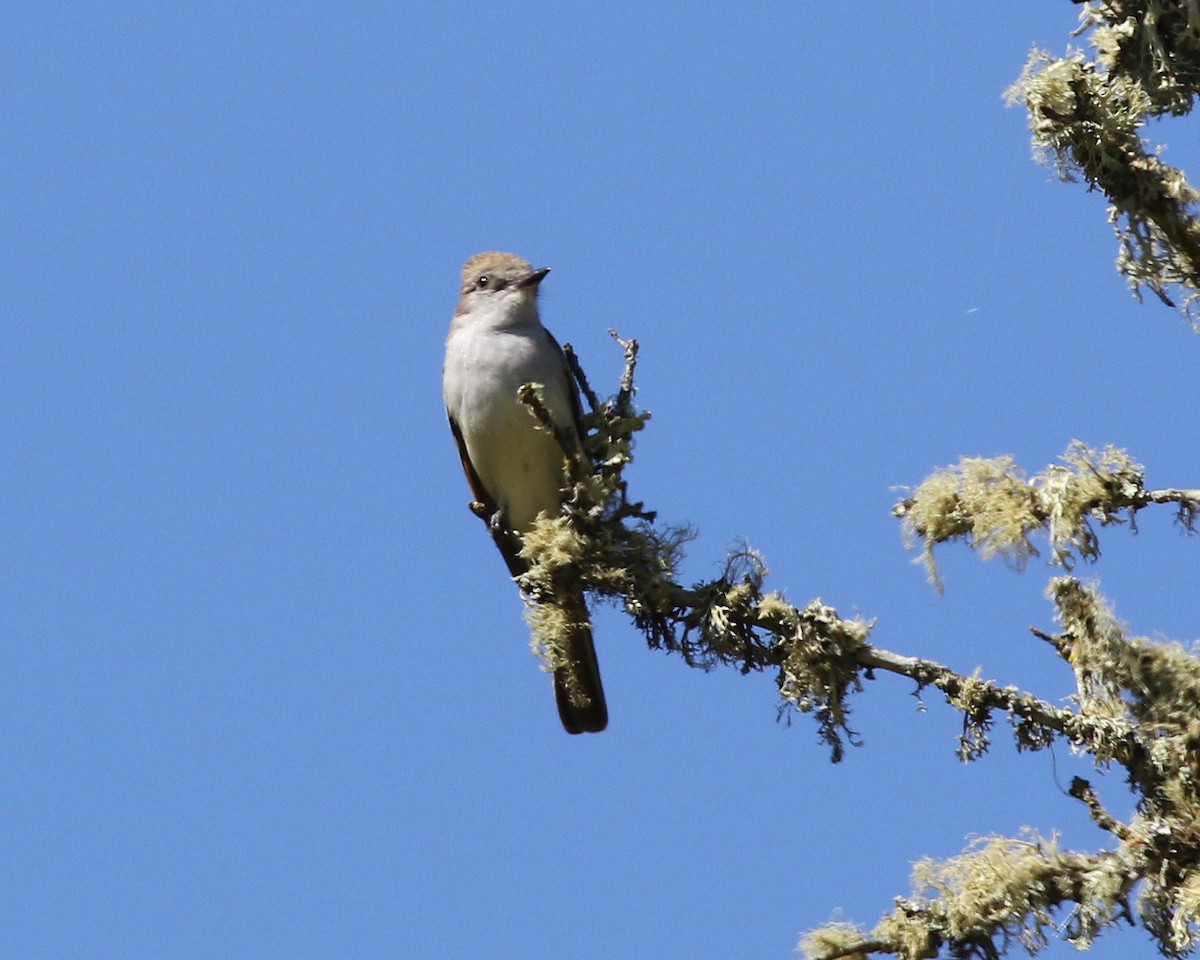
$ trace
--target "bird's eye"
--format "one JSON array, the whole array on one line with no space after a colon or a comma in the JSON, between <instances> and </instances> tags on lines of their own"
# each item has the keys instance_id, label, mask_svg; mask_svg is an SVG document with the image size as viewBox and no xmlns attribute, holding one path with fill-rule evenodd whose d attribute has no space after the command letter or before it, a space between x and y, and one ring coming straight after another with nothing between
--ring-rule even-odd
<instances>
[{"instance_id":1,"label":"bird's eye","mask_svg":"<svg viewBox=\"0 0 1200 960\"><path fill-rule=\"evenodd\" d=\"M482 275L477 278L476 283L477 289L484 290L490 289L495 290L502 290L510 283L504 276Z\"/></svg>"}]
</instances>

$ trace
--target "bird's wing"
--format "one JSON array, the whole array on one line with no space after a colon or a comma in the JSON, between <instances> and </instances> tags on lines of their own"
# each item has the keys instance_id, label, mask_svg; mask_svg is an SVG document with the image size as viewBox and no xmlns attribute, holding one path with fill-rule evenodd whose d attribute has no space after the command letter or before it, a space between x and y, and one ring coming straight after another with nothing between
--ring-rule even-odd
<instances>
[{"instance_id":1,"label":"bird's wing","mask_svg":"<svg viewBox=\"0 0 1200 960\"><path fill-rule=\"evenodd\" d=\"M476 500L484 505L489 514L494 514L497 508L496 502L487 491L472 464L462 431L454 417L447 413L449 425L457 445L463 470L472 492Z\"/></svg>"},{"instance_id":2,"label":"bird's wing","mask_svg":"<svg viewBox=\"0 0 1200 960\"><path fill-rule=\"evenodd\" d=\"M583 411L579 389L561 346L551 332L543 328L546 336L560 357L562 369L567 381L567 389L571 406L573 425L577 436L582 444L584 433L582 422Z\"/></svg>"},{"instance_id":3,"label":"bird's wing","mask_svg":"<svg viewBox=\"0 0 1200 960\"><path fill-rule=\"evenodd\" d=\"M528 571L528 564L519 556L520 544L518 538L504 521L499 524L494 523L499 508L494 498L489 494L478 475L473 465L461 430L454 417L448 414L448 422L457 445L464 473L476 500L484 506L489 530L511 574L514 578Z\"/></svg>"}]
</instances>

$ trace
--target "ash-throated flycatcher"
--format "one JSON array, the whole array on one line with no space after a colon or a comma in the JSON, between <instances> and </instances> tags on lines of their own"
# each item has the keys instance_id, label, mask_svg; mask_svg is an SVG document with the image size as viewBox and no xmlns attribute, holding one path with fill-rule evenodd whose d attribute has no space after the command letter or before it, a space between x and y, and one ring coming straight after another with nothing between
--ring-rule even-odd
<instances>
[{"instance_id":1,"label":"ash-throated flycatcher","mask_svg":"<svg viewBox=\"0 0 1200 960\"><path fill-rule=\"evenodd\" d=\"M447 339L443 373L444 401L467 479L477 501L484 505L496 544L514 578L527 571L527 563L519 556L520 538L540 515L554 517L561 511L565 456L557 440L539 426L528 408L518 400L518 388L524 383L542 384L544 406L560 433L578 443L581 436L579 394L560 346L539 320L537 290L550 268L536 269L512 253L488 252L473 256L463 267L461 293ZM606 706L583 591L555 599L568 613L573 626L567 652L568 664L554 671L554 689L560 718L567 733L600 732L607 724Z\"/></svg>"}]
</instances>

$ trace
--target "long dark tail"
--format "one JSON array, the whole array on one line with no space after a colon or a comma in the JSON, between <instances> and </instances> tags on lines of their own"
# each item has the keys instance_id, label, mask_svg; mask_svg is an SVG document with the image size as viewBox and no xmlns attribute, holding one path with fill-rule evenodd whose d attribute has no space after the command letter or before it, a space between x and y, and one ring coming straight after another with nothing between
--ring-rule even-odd
<instances>
[{"instance_id":1,"label":"long dark tail","mask_svg":"<svg viewBox=\"0 0 1200 960\"><path fill-rule=\"evenodd\" d=\"M607 708L590 625L587 618L587 611L581 595L578 600L579 617L572 616L575 625L568 650L569 664L554 671L553 678L556 702L560 718L565 730L571 734L603 732L607 724Z\"/></svg>"}]
</instances>

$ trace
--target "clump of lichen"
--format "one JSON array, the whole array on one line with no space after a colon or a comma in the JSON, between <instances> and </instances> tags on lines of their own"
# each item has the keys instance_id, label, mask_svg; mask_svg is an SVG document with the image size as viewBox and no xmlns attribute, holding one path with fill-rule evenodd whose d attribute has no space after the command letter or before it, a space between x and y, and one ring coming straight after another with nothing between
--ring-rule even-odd
<instances>
[{"instance_id":1,"label":"clump of lichen","mask_svg":"<svg viewBox=\"0 0 1200 960\"><path fill-rule=\"evenodd\" d=\"M539 519L523 537L521 556L530 563L530 569L520 579L526 599L525 618L531 629L531 646L547 671L554 671L568 665L571 636L586 622L587 610L575 571L580 560L587 552L587 541L565 516ZM575 673L569 670L565 676L572 679Z\"/></svg>"},{"instance_id":2,"label":"clump of lichen","mask_svg":"<svg viewBox=\"0 0 1200 960\"><path fill-rule=\"evenodd\" d=\"M1019 79L1006 93L1007 102L1025 104L1036 158L1053 165L1063 180L1081 179L1109 197L1108 217L1118 239L1117 267L1138 299L1144 287L1172 306L1172 290L1182 292L1181 310L1200 333L1200 222L1197 217L1200 195L1181 170L1162 162L1162 148L1148 144L1140 133L1151 118L1189 113L1200 90L1200 18L1193 3L1182 0L1108 0L1083 5L1080 31L1088 35L1094 58L1072 48L1059 58L1035 47Z\"/></svg>"},{"instance_id":3,"label":"clump of lichen","mask_svg":"<svg viewBox=\"0 0 1200 960\"><path fill-rule=\"evenodd\" d=\"M901 957L933 957L940 943L988 944L1001 952L1016 942L1032 955L1044 947L1057 931L1054 909L1074 900L1082 858L1061 852L1056 841L1029 834L1020 838L990 837L976 840L963 854L941 861L924 858L913 867L914 896L897 902L896 909L883 918L872 933L875 938L896 945Z\"/></svg>"},{"instance_id":4,"label":"clump of lichen","mask_svg":"<svg viewBox=\"0 0 1200 960\"><path fill-rule=\"evenodd\" d=\"M830 957L834 956L848 960L864 960L869 954L861 946L870 943L867 934L855 924L839 920L830 923L806 933L801 939L796 951L804 958Z\"/></svg>"},{"instance_id":5,"label":"clump of lichen","mask_svg":"<svg viewBox=\"0 0 1200 960\"><path fill-rule=\"evenodd\" d=\"M962 457L956 466L938 469L919 485L896 509L903 520L906 540L910 545L919 540L923 543L922 558L931 581L940 589L942 585L933 551L934 545L964 539L986 559L1000 555L1019 570L1037 553L1028 535L1040 526L1036 492L1010 456L991 458Z\"/></svg>"},{"instance_id":6,"label":"clump of lichen","mask_svg":"<svg viewBox=\"0 0 1200 960\"><path fill-rule=\"evenodd\" d=\"M1000 557L1020 571L1038 553L1031 536L1042 530L1049 540L1052 563L1071 569L1076 559L1095 560L1099 555L1099 543L1092 523L1105 525L1121 521L1121 512L1144 505L1143 469L1121 450L1109 445L1099 451L1073 440L1059 463L1030 478L1007 456L992 458L961 458L957 465L938 469L894 507L893 513L902 519L906 543L923 545L920 558L933 585L943 587L933 550L938 544L954 541L965 541L985 559Z\"/></svg>"}]
</instances>

